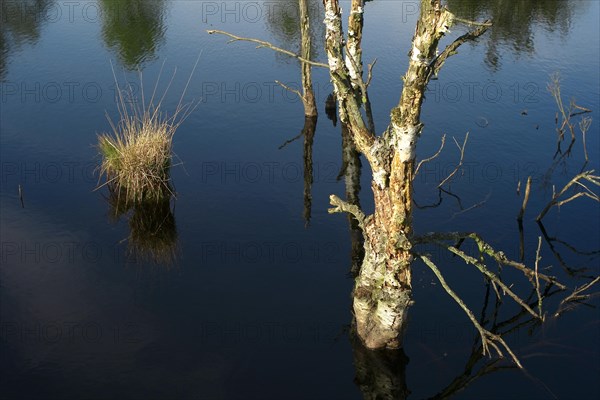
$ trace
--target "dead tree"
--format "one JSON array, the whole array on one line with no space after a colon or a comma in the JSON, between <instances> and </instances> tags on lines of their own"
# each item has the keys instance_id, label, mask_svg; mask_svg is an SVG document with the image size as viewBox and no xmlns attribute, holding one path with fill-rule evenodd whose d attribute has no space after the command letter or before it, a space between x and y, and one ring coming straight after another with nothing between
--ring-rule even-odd
<instances>
[{"instance_id":1,"label":"dead tree","mask_svg":"<svg viewBox=\"0 0 600 400\"><path fill-rule=\"evenodd\" d=\"M478 28L460 37L438 55L438 43L453 23L453 15L441 5L441 0L422 0L420 14L413 40L408 70L403 78L404 85L399 103L391 112L389 126L382 135L375 135L370 118L367 90L367 84L363 79L361 42L363 22L363 0L352 0L348 23L348 38L344 37L342 26L342 11L337 0L325 0L326 49L330 73L338 103L341 122L348 126L357 149L365 156L373 172L372 185L375 207L374 214L367 216L357 207L347 203L335 196L331 196L332 212L348 212L356 218L365 236L365 256L352 293L356 332L368 348L399 348L407 317L407 312L412 302L411 267L413 256L411 240L412 230L412 192L415 161L415 147L423 127L420 120L421 108L428 82L462 43L476 38L485 32L489 23L480 24Z\"/></svg>"},{"instance_id":2,"label":"dead tree","mask_svg":"<svg viewBox=\"0 0 600 400\"><path fill-rule=\"evenodd\" d=\"M522 367L518 359L499 334L484 327L460 297L452 290L439 269L427 255L416 251L413 247L422 244L433 244L457 256L480 272L494 289L498 297L508 296L536 320L543 321L542 301L549 286L562 291L568 288L553 277L538 272L540 241L536 253L535 270L510 259L473 232L430 233L416 238L412 233L413 179L421 164L435 158L439 152L415 165L415 148L423 127L419 117L428 83L439 71L447 59L465 42L479 37L491 26L491 22L476 23L457 18L441 5L441 0L421 0L421 10L412 42L408 69L403 79L404 85L398 105L391 110L389 127L380 135L376 135L367 92L374 63L368 66L368 78L364 81L361 44L363 23L363 0L352 0L349 21L348 38L344 38L339 0L324 0L325 14L327 64L310 60L307 14L301 15L302 41L301 53L297 54L258 39L240 37L223 31L207 31L229 36L234 41L248 41L295 58L302 62L303 92L282 86L295 92L302 100L305 111L305 126L303 132L292 140L305 136L305 162L310 167L312 160L306 156L311 149L316 113L310 73L312 66L328 68L339 108L339 114L343 127L343 150L347 188L347 202L331 195L331 213L346 212L356 220L353 230L362 232L364 239L364 257L358 269L353 292L354 330L365 349L399 349L402 345L402 336L412 298L411 270L413 258L418 258L433 271L444 289L467 315L480 334L482 355L490 354L492 349L502 358L507 353L517 366ZM494 272L488 267L489 263L518 270L530 281L537 296L537 312ZM372 215L364 215L358 200L360 161L356 152L363 153L373 172L371 185L376 209ZM455 21L478 26L474 30L459 37L439 53L437 48L440 40ZM308 167L305 171L305 205L310 203L311 171ZM576 288L570 299L588 298L592 295L581 293L599 281L595 279L587 286ZM475 243L479 252L475 257L459 248L465 240ZM301 14L306 8L306 1L300 0ZM399 381L393 386L403 392L403 384ZM461 166L466 142L466 137L461 149ZM366 374L364 381L368 387L371 376ZM547 289L540 291L541 282ZM440 188L445 193L458 197Z\"/></svg>"}]
</instances>

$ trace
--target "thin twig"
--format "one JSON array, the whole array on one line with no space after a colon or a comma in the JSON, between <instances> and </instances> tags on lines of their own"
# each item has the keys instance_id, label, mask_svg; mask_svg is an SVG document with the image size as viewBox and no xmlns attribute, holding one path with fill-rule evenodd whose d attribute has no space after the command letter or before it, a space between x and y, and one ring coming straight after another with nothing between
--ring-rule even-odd
<instances>
[{"instance_id":1,"label":"thin twig","mask_svg":"<svg viewBox=\"0 0 600 400\"><path fill-rule=\"evenodd\" d=\"M438 74L447 59L451 56L457 53L458 48L465 42L477 39L480 36L487 31L488 28L492 25L491 21L487 20L482 23L479 23L480 26L476 29L465 34L456 39L454 42L449 45L434 59L430 65L430 76Z\"/></svg>"},{"instance_id":2,"label":"thin twig","mask_svg":"<svg viewBox=\"0 0 600 400\"><path fill-rule=\"evenodd\" d=\"M444 133L441 139L441 144L439 149L434 155L430 157L420 161L417 166L414 173L415 177L418 173L422 164L429 162L438 157L441 153L445 144L445 140L446 136Z\"/></svg>"},{"instance_id":3,"label":"thin twig","mask_svg":"<svg viewBox=\"0 0 600 400\"><path fill-rule=\"evenodd\" d=\"M365 222L366 216L358 206L353 204L348 203L342 200L336 195L330 195L330 203L333 207L328 209L328 213L332 214L333 213L346 212L352 215L356 219L358 223L360 228L364 231L365 227Z\"/></svg>"},{"instance_id":4,"label":"thin twig","mask_svg":"<svg viewBox=\"0 0 600 400\"><path fill-rule=\"evenodd\" d=\"M464 19L454 16L452 20L457 21L468 25L477 26L481 26L490 27L494 25L488 20L481 22Z\"/></svg>"},{"instance_id":5,"label":"thin twig","mask_svg":"<svg viewBox=\"0 0 600 400\"><path fill-rule=\"evenodd\" d=\"M584 285L580 287L575 289L572 294L571 294L562 300L557 311L553 316L557 317L563 312L569 309L564 305L571 302L579 302L582 300L586 300L593 296L598 294L590 294L582 295L582 293L600 281L600 276L597 276L596 278Z\"/></svg>"},{"instance_id":6,"label":"thin twig","mask_svg":"<svg viewBox=\"0 0 600 400\"><path fill-rule=\"evenodd\" d=\"M456 242L462 239L468 238L474 241L478 246L480 252L486 254L495 260L499 264L512 267L520 271L532 282L535 277L534 271L521 263L508 259L504 253L496 250L475 233L447 232L449 233L429 233L425 235L413 237L413 243L417 244L424 243L435 243L447 248L449 246L441 241L452 241ZM562 290L566 290L568 287L561 283L554 277L539 273L539 278L547 282L556 286Z\"/></svg>"},{"instance_id":7,"label":"thin twig","mask_svg":"<svg viewBox=\"0 0 600 400\"><path fill-rule=\"evenodd\" d=\"M377 58L375 58L371 64L368 64L368 75L367 80L365 84L367 88L370 84L372 79L372 71L377 61Z\"/></svg>"},{"instance_id":8,"label":"thin twig","mask_svg":"<svg viewBox=\"0 0 600 400\"><path fill-rule=\"evenodd\" d=\"M522 206L517 219L518 221L522 221L529 198L530 194L531 185L532 181L532 177L530 175L527 180L524 197L523 201Z\"/></svg>"},{"instance_id":9,"label":"thin twig","mask_svg":"<svg viewBox=\"0 0 600 400\"><path fill-rule=\"evenodd\" d=\"M594 171L590 169L590 171L583 172L577 175L573 178L557 193L554 192L551 200L536 218L538 222L542 220L548 211L554 206L561 206L579 197L585 196L600 202L600 197L580 182L580 180L585 180L597 186L600 186L600 176L593 175ZM580 192L564 200L559 200L559 198L565 194L573 185L577 185L583 187L585 191L584 192Z\"/></svg>"},{"instance_id":10,"label":"thin twig","mask_svg":"<svg viewBox=\"0 0 600 400\"><path fill-rule=\"evenodd\" d=\"M536 253L535 268L535 287L538 299L538 312L542 319L543 320L544 318L542 312L542 298L540 290L539 274L538 270L538 266L539 262L541 259L540 253L542 241L542 236L538 237L538 245Z\"/></svg>"},{"instance_id":11,"label":"thin twig","mask_svg":"<svg viewBox=\"0 0 600 400\"><path fill-rule=\"evenodd\" d=\"M265 47L270 49L287 55L295 58L301 61L314 66L321 67L329 69L329 65L322 63L309 60L304 58L299 55L287 50L278 47L268 42L258 39L241 37L224 31L218 30L207 30L207 33L212 34L220 34L228 36L232 38L228 43L239 41L246 41L256 43L260 45L256 48L261 48Z\"/></svg>"},{"instance_id":12,"label":"thin twig","mask_svg":"<svg viewBox=\"0 0 600 400\"><path fill-rule=\"evenodd\" d=\"M304 98L301 92L300 91L290 87L277 80L275 80L275 84L276 83L285 89L299 96L299 97L304 103Z\"/></svg>"},{"instance_id":13,"label":"thin twig","mask_svg":"<svg viewBox=\"0 0 600 400\"><path fill-rule=\"evenodd\" d=\"M501 336L494 334L486 329L478 322L476 317L463 301L449 286L437 266L425 255L418 255L423 261L434 273L447 293L449 294L467 315L481 336L482 344L482 351L484 355L492 356L488 346L494 347L499 357L503 358L504 354L495 342L498 342L510 355L515 364L520 368L523 368L521 364L516 356L502 338Z\"/></svg>"},{"instance_id":14,"label":"thin twig","mask_svg":"<svg viewBox=\"0 0 600 400\"><path fill-rule=\"evenodd\" d=\"M441 246L447 248L449 251L463 259L465 262L474 266L485 276L501 288L504 293L509 295L512 299L526 310L533 316L542 319L541 315L536 314L521 298L517 295L494 273L487 269L486 265L453 246L449 246L442 242L436 242Z\"/></svg>"},{"instance_id":15,"label":"thin twig","mask_svg":"<svg viewBox=\"0 0 600 400\"><path fill-rule=\"evenodd\" d=\"M460 159L458 164L454 170L438 185L438 188L442 187L445 183L453 177L460 168L462 166L464 158L464 153L468 139L469 135L469 132L467 132L462 146L461 147L453 136L453 139L460 152Z\"/></svg>"},{"instance_id":16,"label":"thin twig","mask_svg":"<svg viewBox=\"0 0 600 400\"><path fill-rule=\"evenodd\" d=\"M579 124L580 129L582 133L582 137L584 153L586 162L590 161L589 160L587 151L586 140L586 134L592 122L592 119L586 117L581 120Z\"/></svg>"}]
</instances>

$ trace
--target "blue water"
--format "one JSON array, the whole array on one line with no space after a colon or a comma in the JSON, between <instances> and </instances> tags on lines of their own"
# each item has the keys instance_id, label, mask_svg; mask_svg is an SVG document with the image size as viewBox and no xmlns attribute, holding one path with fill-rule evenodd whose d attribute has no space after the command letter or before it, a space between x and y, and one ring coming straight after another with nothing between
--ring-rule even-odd
<instances>
[{"instance_id":1,"label":"blue water","mask_svg":"<svg viewBox=\"0 0 600 400\"><path fill-rule=\"evenodd\" d=\"M303 138L279 150L279 145L299 134L304 124L302 103L273 82L300 87L300 68L296 61L244 42L227 43L226 37L206 34L206 29L220 29L298 50L295 2L99 1L3 0L0 122L1 144L0 392L3 398L224 398L361 398L365 395L354 381L356 369L347 329L351 321L350 243L347 218L327 213L329 194L345 195L344 180L336 180L342 161L340 126L334 127L324 114L324 102L332 89L327 70L313 68L314 87L320 111L313 147L312 217L308 225L303 216ZM516 221L527 176L534 178L524 223L525 261L532 266L540 230L534 219L553 194L582 169L600 170L599 112L600 108L599 3L595 1L531 2L533 7L515 8L512 23L492 28L478 43L463 46L430 85L422 115L425 128L417 150L420 160L437 152L442 134L448 135L442 155L424 167L415 182L415 199L420 207L438 203L437 184L455 167L460 155L453 138L460 144L469 131L463 168L447 188L461 200L444 193L440 206L415 210L415 231L476 231L512 258L519 258L519 229ZM129 254L130 229L127 218L111 219L107 188L99 189L97 135L110 129L105 114L117 117L112 62L119 84L133 83L136 94L149 94L158 78L160 94L177 70L163 104L166 111L175 109L198 56L199 63L183 101L200 104L175 134L172 176L177 198L171 204L177 235L173 265ZM581 306L555 319L560 294L547 300L547 323L530 331L527 327L505 336L527 370L505 369L476 379L455 398L482 399L590 399L598 397L600 317L596 308ZM433 397L464 371L476 330L423 264L414 265L414 305L405 341L406 383L412 399ZM377 60L370 92L377 130L382 132L399 97L416 19L415 2L374 0L365 5L364 61ZM568 243L552 241L560 260L543 240L540 265L573 287L588 281L566 275L560 261L573 268L588 268L586 275L598 275L600 208L591 199L581 198L549 212L543 223L549 237ZM563 97L591 110L593 121L586 137L589 162L584 166L583 141L579 132L571 154L545 180L556 150L555 104L546 87L554 72L561 72ZM479 316L486 293L480 274L441 251L429 249L455 289ZM324 62L320 3L311 1L315 58ZM363 159L361 203L366 210L372 210L369 169ZM522 296L529 296L528 281L506 268L503 274ZM489 1L474 15L480 19L504 9L500 1ZM500 315L507 318L519 310L506 298ZM518 24L526 24L530 37L514 33ZM467 30L456 26L443 45Z\"/></svg>"}]
</instances>

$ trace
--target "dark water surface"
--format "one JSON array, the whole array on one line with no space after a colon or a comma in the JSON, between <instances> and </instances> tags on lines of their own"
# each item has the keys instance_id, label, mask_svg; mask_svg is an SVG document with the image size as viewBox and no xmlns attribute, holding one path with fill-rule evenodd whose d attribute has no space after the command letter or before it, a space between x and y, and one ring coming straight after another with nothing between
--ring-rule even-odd
<instances>
[{"instance_id":1,"label":"dark water surface","mask_svg":"<svg viewBox=\"0 0 600 400\"><path fill-rule=\"evenodd\" d=\"M347 333L351 317L351 245L347 217L327 214L329 194L345 195L344 179L336 179L342 164L340 125L334 128L322 110L331 88L327 71L315 67L313 74L320 114L313 145L312 211L309 225L305 222L303 138L279 149L281 144L299 134L305 121L300 101L274 83L274 79L296 87L300 85L299 63L248 43L226 44L226 37L208 35L205 29L221 29L299 50L296 2L120 1L2 0L1 53L1 141L0 396L4 398L107 399L363 398L354 378L359 366ZM522 201L516 186L533 176L532 193L524 220L525 261L532 266L540 230L534 218L551 197L553 183L559 189L583 168L584 154L580 132L571 154L553 167L556 148L555 103L546 88L550 74L560 71L564 98L592 110L593 121L586 138L589 161L584 170L600 169L599 3L595 1L448 1L449 7L464 19L494 18L496 26L475 45L465 45L430 86L422 117L426 126L417 150L420 159L436 153L442 133L448 136L443 155L424 166L415 183L415 230L420 233L431 231L476 231L512 258L519 258L519 232L516 217ZM141 95L138 69L142 70L145 93L151 92L164 64L159 90L164 90L176 67L177 72L163 104L166 110L174 110L200 51L200 61L184 100L200 100L200 105L174 136L174 149L181 164L171 169L177 197L148 229L149 210L115 219L107 188L98 189L96 135L109 129L105 114L117 116L111 59L121 86L130 81ZM481 399L592 399L600 397L600 316L597 309L583 306L553 318L559 300L549 299L547 323L530 330L530 325L505 336L524 364L526 371L507 368L475 378L456 398ZM463 373L477 332L423 264L414 265L414 305L404 345L409 364L395 366L399 377L404 370L411 399L432 397ZM378 59L370 92L378 132L383 130L399 97L419 2L374 0L365 6L364 61ZM550 212L544 221L549 241L543 241L540 265L573 287L587 282L567 275L565 267L589 269L582 275L599 275L599 204L583 197ZM440 251L429 249L450 283L479 316L486 291L479 273ZM460 200L443 192L440 206L437 185L460 159L452 137L459 142L470 132L463 168L448 187ZM314 58L323 61L321 1L310 2L314 34ZM363 161L361 204L371 210L370 171ZM516 281L515 290L528 297L528 283L508 269L502 276ZM520 311L507 298L498 316L499 321ZM444 45L467 29L458 25L444 41ZM160 244L143 236L163 229Z\"/></svg>"}]
</instances>

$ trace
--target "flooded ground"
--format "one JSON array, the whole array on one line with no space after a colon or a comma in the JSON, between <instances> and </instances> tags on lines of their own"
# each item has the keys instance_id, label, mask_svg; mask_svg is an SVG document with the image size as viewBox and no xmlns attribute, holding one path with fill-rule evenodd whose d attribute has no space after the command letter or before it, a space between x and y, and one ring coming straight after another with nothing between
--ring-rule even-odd
<instances>
[{"instance_id":1,"label":"flooded ground","mask_svg":"<svg viewBox=\"0 0 600 400\"><path fill-rule=\"evenodd\" d=\"M299 62L254 45L207 34L206 29L220 29L299 51L299 34L296 1L242 2L108 0L69 2L46 0L3 1L1 36L1 147L0 390L5 398L230 398L351 399L365 396L355 379L361 364L347 334L351 318L351 237L347 217L327 214L329 194L345 194L344 179L337 179L342 165L341 128L325 117L324 104L332 90L327 69L313 69L314 88L320 112L312 147L313 178L307 205L303 138L279 148L300 133L304 124L302 103L274 81L300 88ZM415 231L476 231L512 258L520 258L519 227L516 220L522 201L516 190L532 175L532 192L523 223L523 258L532 265L539 237L543 238L541 265L574 287L599 272L599 204L585 197L548 212L542 229L534 220L557 189L582 170L600 170L599 4L594 1L450 1L448 7L466 20L492 17L497 24L478 43L463 46L431 83L422 115L425 127L417 152L420 160L437 152L442 134L448 136L446 148L438 158L423 167L415 182ZM105 115L117 116L112 62L119 85L131 84L138 98L157 83L161 93L177 69L163 106L174 111L199 53L201 58L184 99L200 105L175 134L172 177L177 197L155 215L144 209L117 216L106 187L99 190L97 135L110 129ZM600 316L597 309L582 306L554 318L559 301L549 298L547 322L542 327L518 329L506 336L527 370L506 369L482 375L456 394L456 398L596 399L598 394ZM414 267L414 305L404 347L408 361L396 360L391 369L405 375L410 399L434 397L464 372L477 331L422 264ZM365 5L364 60L377 59L370 91L377 131L382 132L399 98L419 2L374 0ZM593 121L586 136L587 164L580 134L569 157L556 157L556 105L546 86L555 71L561 74L563 96L590 110ZM475 313L481 314L487 292L480 275L444 252L431 254ZM324 62L321 1L311 1L314 58ZM463 167L444 193L436 188L460 159L452 137L460 143L470 132ZM369 165L363 161L361 203L367 212L372 208ZM499 313L499 321L520 311L506 301ZM155 256L158 244L169 250L167 259ZM467 30L457 25L445 43Z\"/></svg>"}]
</instances>

